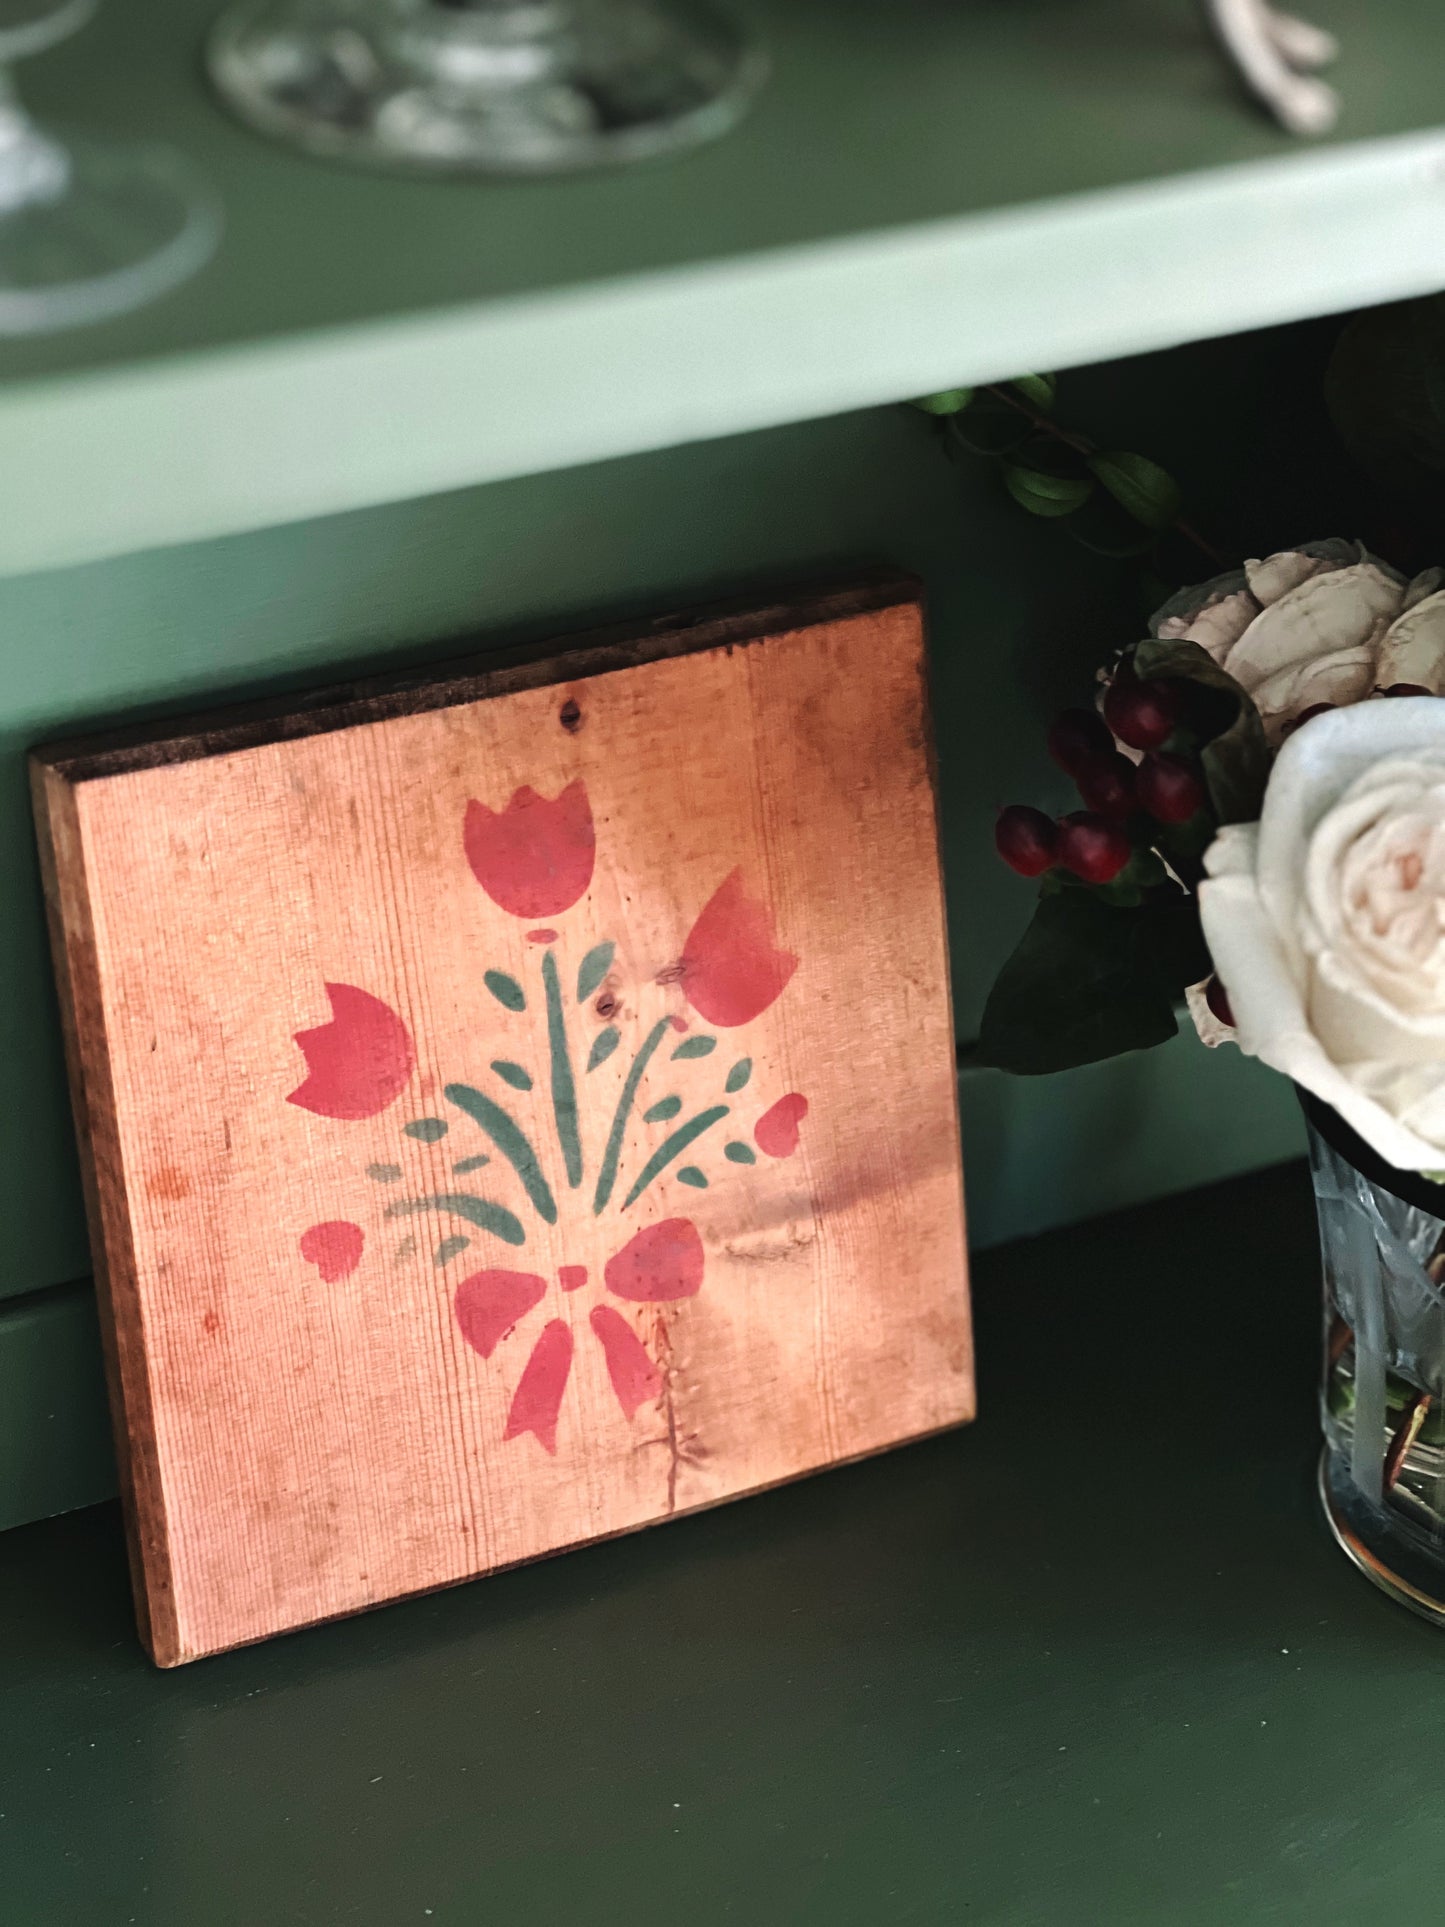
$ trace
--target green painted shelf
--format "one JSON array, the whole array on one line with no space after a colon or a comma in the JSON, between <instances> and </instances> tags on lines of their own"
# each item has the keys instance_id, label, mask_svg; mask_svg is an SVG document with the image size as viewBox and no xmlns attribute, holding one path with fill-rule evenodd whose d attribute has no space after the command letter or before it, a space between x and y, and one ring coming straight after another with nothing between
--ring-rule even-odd
<instances>
[{"instance_id":1,"label":"green painted shelf","mask_svg":"<svg viewBox=\"0 0 1445 1927\"><path fill-rule=\"evenodd\" d=\"M130 1624L121 1540L110 1508L0 1536L0 1916L8 1927L491 1927L1124 1927L1391 1927L1437 1919L1445 1865L1445 1800L1431 1768L1445 1710L1445 1638L1375 1593L1328 1541L1310 1490L1317 1439L1318 1261L1308 1176L1300 1165L996 1252L978 1267L981 1419L964 1432L653 1531L163 1675L144 1661Z\"/></svg>"},{"instance_id":2,"label":"green painted shelf","mask_svg":"<svg viewBox=\"0 0 1445 1927\"><path fill-rule=\"evenodd\" d=\"M731 0L770 45L775 76L746 126L720 144L681 159L601 176L539 183L411 180L347 173L269 146L228 122L205 88L198 51L216 0L148 0L144 8L111 4L74 40L28 65L26 96L42 112L103 131L154 134L184 149L209 172L228 213L222 252L193 284L137 317L0 351L0 573L45 569L827 414L1033 366L1066 366L1391 298L1445 285L1445 135L1435 128L1445 56L1445 12L1431 0L1312 0L1309 10L1342 34L1345 113L1337 138L1312 146L1290 141L1241 100L1187 0Z\"/></svg>"}]
</instances>

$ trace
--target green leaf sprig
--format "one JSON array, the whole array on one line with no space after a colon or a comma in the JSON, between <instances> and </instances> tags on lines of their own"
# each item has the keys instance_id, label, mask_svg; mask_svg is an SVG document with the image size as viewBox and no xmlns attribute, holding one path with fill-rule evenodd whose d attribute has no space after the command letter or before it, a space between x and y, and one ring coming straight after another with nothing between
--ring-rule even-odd
<instances>
[{"instance_id":1,"label":"green leaf sprig","mask_svg":"<svg viewBox=\"0 0 1445 1927\"><path fill-rule=\"evenodd\" d=\"M1059 383L1053 374L1026 374L998 384L946 390L916 400L912 405L937 420L949 447L996 464L1006 491L1026 513L1063 523L1073 538L1092 552L1111 558L1140 557L1152 551L1160 535L1171 528L1221 567L1223 559L1184 518L1182 492L1171 474L1148 456L1129 450L1103 450L1081 434L1063 427L1053 417Z\"/></svg>"}]
</instances>

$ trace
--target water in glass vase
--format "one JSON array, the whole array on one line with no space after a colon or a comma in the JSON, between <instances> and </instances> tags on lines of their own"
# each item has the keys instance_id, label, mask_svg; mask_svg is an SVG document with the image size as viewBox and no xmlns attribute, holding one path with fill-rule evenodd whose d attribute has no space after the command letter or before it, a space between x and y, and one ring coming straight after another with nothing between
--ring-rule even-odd
<instances>
[{"instance_id":1,"label":"water in glass vase","mask_svg":"<svg viewBox=\"0 0 1445 1927\"><path fill-rule=\"evenodd\" d=\"M1319 1479L1326 1517L1340 1545L1363 1572L1392 1596L1431 1619L1445 1623L1445 1261L1445 1187L1383 1165L1333 1119L1308 1110L1310 1149L1324 1270L1325 1338L1321 1409L1325 1443Z\"/></svg>"}]
</instances>

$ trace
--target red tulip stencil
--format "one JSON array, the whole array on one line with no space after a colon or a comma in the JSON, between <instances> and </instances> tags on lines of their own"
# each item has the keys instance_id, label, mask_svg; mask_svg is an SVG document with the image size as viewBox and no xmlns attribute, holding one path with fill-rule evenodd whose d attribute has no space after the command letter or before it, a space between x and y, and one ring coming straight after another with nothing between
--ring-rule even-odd
<instances>
[{"instance_id":1,"label":"red tulip stencil","mask_svg":"<svg viewBox=\"0 0 1445 1927\"><path fill-rule=\"evenodd\" d=\"M352 1121L373 1118L398 1098L410 1077L415 1060L411 1038L404 1023L385 1002L363 989L347 984L328 982L323 986L333 1011L330 1023L294 1034L306 1062L309 1075L286 1101L326 1117Z\"/></svg>"},{"instance_id":2,"label":"red tulip stencil","mask_svg":"<svg viewBox=\"0 0 1445 1927\"><path fill-rule=\"evenodd\" d=\"M517 789L503 810L493 811L480 801L469 802L464 827L465 851L475 877L496 904L511 915L530 921L553 917L573 907L590 886L595 858L595 830L585 784L578 778L549 801L527 785ZM530 934L542 941L550 933L539 931Z\"/></svg>"},{"instance_id":3,"label":"red tulip stencil","mask_svg":"<svg viewBox=\"0 0 1445 1927\"><path fill-rule=\"evenodd\" d=\"M725 872L690 924L677 962L658 975L659 986L677 985L702 1029L673 1008L646 1020L631 1014L645 998L615 993L617 941L568 926L566 912L583 921L596 861L596 829L585 782L579 776L550 798L524 785L499 809L471 800L460 831L465 862L490 903L521 923L534 961L521 973L481 964L477 1035L506 1036L443 1086L438 1111L405 1119L400 1135L445 1160L446 1182L412 1193L402 1191L406 1166L393 1155L372 1157L365 1175L382 1190L381 1220L406 1232L395 1258L415 1254L418 1234L403 1221L448 1219L454 1228L433 1247L433 1267L442 1272L469 1252L526 1251L535 1227L621 1218L616 1242L601 1269L565 1262L552 1273L493 1264L469 1271L451 1291L456 1329L478 1361L507 1363L520 1336L528 1348L511 1389L503 1440L526 1438L555 1454L579 1338L586 1340L626 1421L666 1397L667 1311L702 1292L707 1262L703 1238L692 1217L673 1215L629 1231L625 1217L666 1182L697 1193L757 1162L754 1144L770 1159L793 1155L809 1105L801 1093L755 1098L766 1080L745 1048L724 1049L716 1031L742 1031L771 1007L792 983L800 959L780 939L773 910L737 867ZM359 986L327 982L332 1022L293 1034L309 1072L287 1101L328 1119L375 1122L408 1088L417 1058L407 1024L386 1001ZM325 1285L348 1281L361 1263L365 1233L351 1221L333 1220L304 1232L299 1249ZM626 1067L618 1083L594 1075L615 1056ZM585 1168L584 1135L597 1147L595 1170ZM598 1129L584 1134L581 1120L595 1107Z\"/></svg>"},{"instance_id":4,"label":"red tulip stencil","mask_svg":"<svg viewBox=\"0 0 1445 1927\"><path fill-rule=\"evenodd\" d=\"M687 999L706 1022L728 1029L750 1023L775 1001L789 983L798 963L797 957L776 944L772 913L766 903L746 890L741 869L733 869L701 911L683 947L680 976Z\"/></svg>"}]
</instances>

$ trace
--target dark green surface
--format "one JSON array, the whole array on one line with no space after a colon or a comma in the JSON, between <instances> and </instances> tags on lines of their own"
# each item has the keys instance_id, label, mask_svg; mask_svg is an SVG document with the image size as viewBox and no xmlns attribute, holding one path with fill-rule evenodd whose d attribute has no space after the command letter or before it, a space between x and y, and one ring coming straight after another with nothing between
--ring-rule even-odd
<instances>
[{"instance_id":1,"label":"dark green surface","mask_svg":"<svg viewBox=\"0 0 1445 1927\"><path fill-rule=\"evenodd\" d=\"M978 1268L983 1417L972 1430L657 1531L163 1676L135 1648L115 1514L106 1508L0 1538L0 1916L8 1927L257 1927L257 1923L558 1922L839 1927L882 1921L1024 1927L1198 1927L1315 1922L1367 1927L1428 1918L1445 1876L1445 1792L1433 1767L1445 1702L1445 1640L1372 1592L1327 1541L1311 1499L1318 1280L1307 1178L1298 1166L995 1253Z\"/></svg>"},{"instance_id":2,"label":"dark green surface","mask_svg":"<svg viewBox=\"0 0 1445 1927\"><path fill-rule=\"evenodd\" d=\"M401 179L314 162L235 126L212 98L199 70L201 40L221 0L110 0L83 34L26 66L25 95L37 111L100 131L169 140L205 168L225 206L228 227L220 255L192 284L136 317L0 348L0 376L55 373L534 292L996 208L1266 157L1309 154L1245 102L1188 0L724 0L769 42L774 77L745 124L725 140L674 161L575 178L525 183ZM1337 139L1360 140L1435 125L1440 117L1439 73L1445 62L1445 15L1432 0L1311 0L1310 16L1343 30L1346 110Z\"/></svg>"},{"instance_id":3,"label":"dark green surface","mask_svg":"<svg viewBox=\"0 0 1445 1927\"><path fill-rule=\"evenodd\" d=\"M0 1531L46 1514L93 1504L115 1492L115 1473L92 1291L86 1282L38 1292L9 1303L0 1312Z\"/></svg>"}]
</instances>

